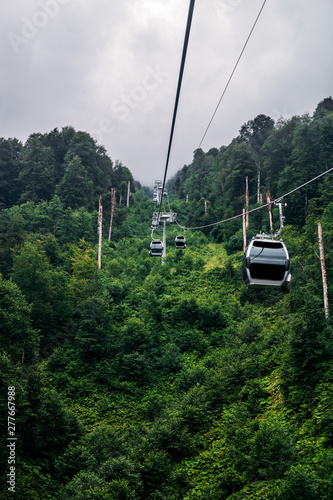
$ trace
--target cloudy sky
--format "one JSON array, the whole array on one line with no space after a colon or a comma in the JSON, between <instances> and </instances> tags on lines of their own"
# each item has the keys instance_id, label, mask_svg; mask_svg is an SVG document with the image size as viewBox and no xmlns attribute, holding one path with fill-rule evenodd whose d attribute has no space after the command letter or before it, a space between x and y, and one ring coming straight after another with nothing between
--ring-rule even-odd
<instances>
[{"instance_id":1,"label":"cloudy sky","mask_svg":"<svg viewBox=\"0 0 333 500\"><path fill-rule=\"evenodd\" d=\"M146 185L152 185L155 180L163 177L188 10L190 0L4 0L2 4L0 57L1 69L1 110L0 137L15 137L24 142L31 133L46 132L69 125L89 133L106 148L111 160L119 160L131 170L135 179ZM333 4L332 0L267 0L259 20L234 76L201 147L204 151L227 144L237 135L242 124L262 113L275 119L313 112L319 101L333 94ZM198 147L233 68L264 0L196 0L173 144L169 165L168 178L193 159L193 151Z\"/></svg>"}]
</instances>

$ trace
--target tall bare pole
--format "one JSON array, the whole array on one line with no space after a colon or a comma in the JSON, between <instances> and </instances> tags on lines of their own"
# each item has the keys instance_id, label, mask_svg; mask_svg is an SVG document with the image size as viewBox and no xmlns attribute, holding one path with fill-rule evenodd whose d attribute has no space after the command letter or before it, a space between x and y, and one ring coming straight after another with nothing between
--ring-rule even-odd
<instances>
[{"instance_id":1,"label":"tall bare pole","mask_svg":"<svg viewBox=\"0 0 333 500\"><path fill-rule=\"evenodd\" d=\"M248 211L249 207L249 191L248 180L248 176L246 176L246 211ZM249 216L247 212L246 217L246 228L248 228L249 224Z\"/></svg>"},{"instance_id":2,"label":"tall bare pole","mask_svg":"<svg viewBox=\"0 0 333 500\"><path fill-rule=\"evenodd\" d=\"M114 211L115 203L115 198L116 190L115 188L111 188L111 208L110 223L109 230L108 241L112 240L111 239L111 235L113 220Z\"/></svg>"},{"instance_id":3,"label":"tall bare pole","mask_svg":"<svg viewBox=\"0 0 333 500\"><path fill-rule=\"evenodd\" d=\"M267 192L266 193L266 197L268 205L269 203L268 208L269 212L270 226L271 231L273 231L273 223L272 216L271 201L271 192L269 191Z\"/></svg>"},{"instance_id":4,"label":"tall bare pole","mask_svg":"<svg viewBox=\"0 0 333 500\"><path fill-rule=\"evenodd\" d=\"M260 194L260 185L261 181L260 176L261 176L260 167L260 163L259 161L258 169L257 186L257 202L259 205L262 201Z\"/></svg>"},{"instance_id":5,"label":"tall bare pole","mask_svg":"<svg viewBox=\"0 0 333 500\"><path fill-rule=\"evenodd\" d=\"M128 181L127 197L127 201L126 206L129 207L129 203L130 191L130 181Z\"/></svg>"},{"instance_id":6,"label":"tall bare pole","mask_svg":"<svg viewBox=\"0 0 333 500\"><path fill-rule=\"evenodd\" d=\"M99 237L98 256L98 269L101 269L101 263L102 243L102 224L103 212L101 200L101 195L99 198L99 210L98 223Z\"/></svg>"},{"instance_id":7,"label":"tall bare pole","mask_svg":"<svg viewBox=\"0 0 333 500\"><path fill-rule=\"evenodd\" d=\"M328 318L329 316L328 289L327 284L326 267L325 262L324 249L322 231L322 226L321 222L318 222L318 237L319 245L320 257L321 267L322 277L323 287L324 303L325 317Z\"/></svg>"},{"instance_id":8,"label":"tall bare pole","mask_svg":"<svg viewBox=\"0 0 333 500\"><path fill-rule=\"evenodd\" d=\"M245 209L243 209L243 251L245 252L247 244L246 237L246 220Z\"/></svg>"}]
</instances>

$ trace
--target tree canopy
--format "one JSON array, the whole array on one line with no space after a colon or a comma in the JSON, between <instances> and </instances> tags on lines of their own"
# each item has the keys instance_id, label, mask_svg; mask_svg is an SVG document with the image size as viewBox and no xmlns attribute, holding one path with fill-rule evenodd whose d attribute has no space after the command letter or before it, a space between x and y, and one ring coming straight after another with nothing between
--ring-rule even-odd
<instances>
[{"instance_id":1,"label":"tree canopy","mask_svg":"<svg viewBox=\"0 0 333 500\"><path fill-rule=\"evenodd\" d=\"M333 407L332 384L333 363L332 318L325 316L317 228L320 221L323 229L329 304L333 299L333 197L331 172L296 191L298 187L333 167L333 109L331 97L320 102L313 115L296 116L276 122L262 114L242 126L239 135L227 145L194 152L192 164L184 165L168 183L168 199L163 198L163 209L177 212L177 224L166 224L166 259L148 256L153 208L151 188L134 181L131 171L119 160L114 161L87 133L68 127L45 134L32 134L24 145L15 139L0 139L0 331L0 417L8 422L8 400L15 392L15 493L26 500L77 500L81 499L152 500L329 499L333 497ZM283 202L286 219L282 236L290 254L292 279L287 289L246 289L239 270L243 253L243 232L241 215L246 202L246 177L249 185L249 213L248 240L261 231L270 232L265 196L269 190L273 200L293 191ZM0 450L0 500L8 500L9 451L5 444ZM100 195L103 205L101 265L98 269L98 202ZM191 226L204 226L197 230L186 230L186 250L175 249L175 237ZM107 240L111 216L110 187L116 190L111 240ZM1 426L2 443L8 442L8 426ZM278 211L272 207L274 227L279 224ZM125 202L129 182L131 190L129 206ZM162 224L152 235L162 238Z\"/></svg>"}]
</instances>

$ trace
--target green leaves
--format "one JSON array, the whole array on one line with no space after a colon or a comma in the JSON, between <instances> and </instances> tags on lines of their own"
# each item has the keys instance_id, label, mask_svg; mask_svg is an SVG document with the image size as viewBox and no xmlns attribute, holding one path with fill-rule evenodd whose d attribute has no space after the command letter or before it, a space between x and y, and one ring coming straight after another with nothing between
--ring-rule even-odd
<instances>
[{"instance_id":1,"label":"green leaves","mask_svg":"<svg viewBox=\"0 0 333 500\"><path fill-rule=\"evenodd\" d=\"M39 338L36 330L33 329L30 316L31 310L21 291L15 283L3 279L0 274L0 323L1 327L0 346L0 351L7 353L14 364L20 363L24 360L28 363L35 361L38 352Z\"/></svg>"},{"instance_id":2,"label":"green leaves","mask_svg":"<svg viewBox=\"0 0 333 500\"><path fill-rule=\"evenodd\" d=\"M332 291L333 227L332 190L329 177L293 199L287 210L288 223L282 235L291 254L292 281L287 291L244 290L239 271L242 249L241 220L199 231L186 231L187 249L180 253L173 246L180 227L167 225L167 257L164 263L148 257L152 203L140 190L132 196L129 208L124 205L128 182L134 182L130 171L118 161L114 166L104 150L88 134L69 128L47 134L33 134L24 146L10 141L0 141L0 185L11 192L0 199L5 207L22 194L23 204L0 211L0 265L5 277L0 279L0 363L2 420L6 421L6 387L16 382L18 399L18 453L20 461L20 482L28 499L205 500L320 498L330 500L333 491L332 324L323 314L320 268L317 253L316 219L322 218L330 300ZM332 119L329 101L320 106L313 117L293 117L274 126L270 117L260 116L243 126L241 136L222 148L195 152L192 164L183 168L170 186L170 204L179 214L179 223L214 222L241 211L245 200L245 176L249 178L251 204L256 200L257 168L261 169L262 190L282 191L308 179L332 159ZM111 243L104 236L101 269L97 268L97 195L102 194L105 213L103 233L107 235L111 185L118 190ZM266 214L251 215L248 237L268 225ZM8 178L9 166L17 176L21 168L20 183ZM6 464L6 452L0 451L0 465Z\"/></svg>"},{"instance_id":3,"label":"green leaves","mask_svg":"<svg viewBox=\"0 0 333 500\"><path fill-rule=\"evenodd\" d=\"M89 178L87 170L82 164L79 156L75 156L66 166L64 175L56 189L56 193L60 198L64 205L76 209L76 208L85 207L91 210L93 206L93 182Z\"/></svg>"}]
</instances>

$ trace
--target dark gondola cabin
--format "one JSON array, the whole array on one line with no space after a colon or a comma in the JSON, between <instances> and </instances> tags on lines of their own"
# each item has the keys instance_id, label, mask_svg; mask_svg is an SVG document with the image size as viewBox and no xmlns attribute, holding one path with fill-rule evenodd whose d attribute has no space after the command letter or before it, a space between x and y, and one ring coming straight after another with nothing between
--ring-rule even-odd
<instances>
[{"instance_id":1,"label":"dark gondola cabin","mask_svg":"<svg viewBox=\"0 0 333 500\"><path fill-rule=\"evenodd\" d=\"M270 239L253 239L248 246L243 257L241 269L243 279L247 287L251 286L256 287L283 287L286 283L290 282L289 266L290 262L289 255L286 247L282 240L278 241Z\"/></svg>"},{"instance_id":2,"label":"dark gondola cabin","mask_svg":"<svg viewBox=\"0 0 333 500\"><path fill-rule=\"evenodd\" d=\"M177 235L175 239L175 247L178 249L185 249L186 247L186 243L185 236L183 235Z\"/></svg>"},{"instance_id":3,"label":"dark gondola cabin","mask_svg":"<svg viewBox=\"0 0 333 500\"><path fill-rule=\"evenodd\" d=\"M150 246L149 255L152 256L162 256L163 250L163 246L162 242L158 239L153 239L151 242Z\"/></svg>"}]
</instances>

